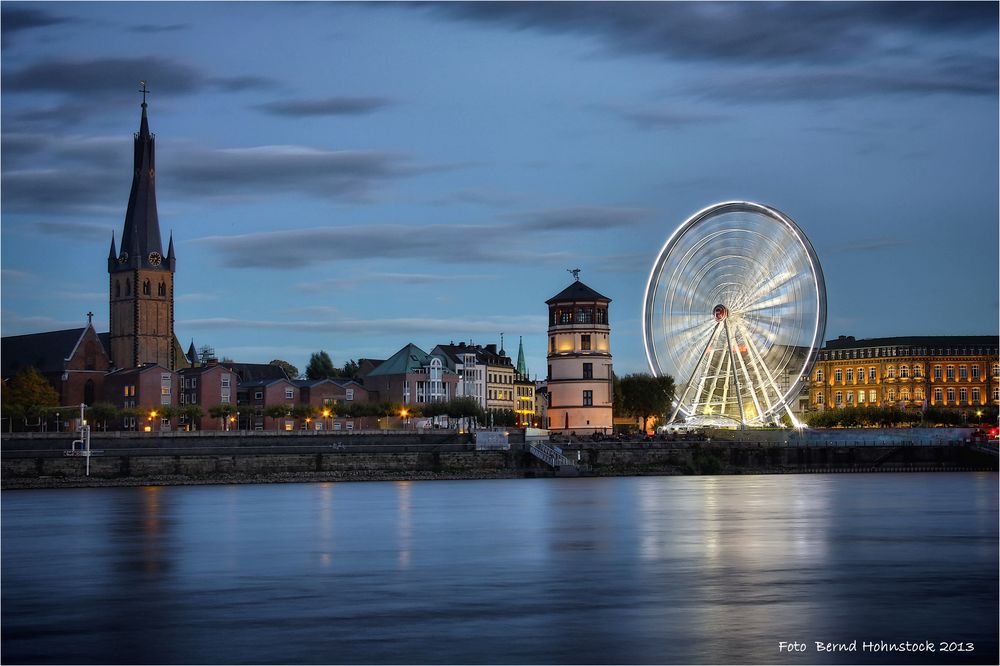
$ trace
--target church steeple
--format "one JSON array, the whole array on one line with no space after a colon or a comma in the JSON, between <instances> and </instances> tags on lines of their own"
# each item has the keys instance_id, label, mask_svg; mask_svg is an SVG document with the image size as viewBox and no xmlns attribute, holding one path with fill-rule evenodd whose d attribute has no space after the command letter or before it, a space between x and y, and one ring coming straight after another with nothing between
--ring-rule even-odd
<instances>
[{"instance_id":1,"label":"church steeple","mask_svg":"<svg viewBox=\"0 0 1000 666\"><path fill-rule=\"evenodd\" d=\"M158 218L155 191L155 137L150 133L145 96L149 92L142 81L143 98L139 131L134 134L133 178L123 229L117 256L114 235L108 259L110 286L110 358L117 368L133 368L154 363L173 371L183 350L175 350L174 327L173 279L176 261L172 241L164 258Z\"/></svg>"},{"instance_id":2,"label":"church steeple","mask_svg":"<svg viewBox=\"0 0 1000 666\"><path fill-rule=\"evenodd\" d=\"M519 346L516 367L517 373L523 378L528 379L528 373L525 360L523 345L523 336L519 336Z\"/></svg>"},{"instance_id":3,"label":"church steeple","mask_svg":"<svg viewBox=\"0 0 1000 666\"><path fill-rule=\"evenodd\" d=\"M133 270L141 268L166 269L163 263L163 251L157 212L155 188L155 136L150 134L145 97L148 91L142 81L143 101L141 105L140 131L134 135L134 156L133 177L121 243L121 253L118 258L120 268Z\"/></svg>"}]
</instances>

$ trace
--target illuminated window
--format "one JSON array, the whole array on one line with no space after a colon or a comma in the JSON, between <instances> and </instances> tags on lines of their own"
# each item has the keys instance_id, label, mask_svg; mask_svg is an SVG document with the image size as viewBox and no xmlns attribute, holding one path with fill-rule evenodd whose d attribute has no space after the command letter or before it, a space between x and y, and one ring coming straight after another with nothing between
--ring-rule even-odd
<instances>
[{"instance_id":1,"label":"illuminated window","mask_svg":"<svg viewBox=\"0 0 1000 666\"><path fill-rule=\"evenodd\" d=\"M846 368L846 381L849 382L853 382L854 378L854 372L852 368L848 368L847 370Z\"/></svg>"},{"instance_id":2,"label":"illuminated window","mask_svg":"<svg viewBox=\"0 0 1000 666\"><path fill-rule=\"evenodd\" d=\"M954 403L955 399L955 389L950 387L947 390L947 399L948 403Z\"/></svg>"},{"instance_id":3,"label":"illuminated window","mask_svg":"<svg viewBox=\"0 0 1000 666\"><path fill-rule=\"evenodd\" d=\"M992 367L992 374L995 378L996 377L1000 376L1000 364L995 363Z\"/></svg>"},{"instance_id":4,"label":"illuminated window","mask_svg":"<svg viewBox=\"0 0 1000 666\"><path fill-rule=\"evenodd\" d=\"M815 402L818 406L824 404L824 396L822 392L817 392L816 395Z\"/></svg>"},{"instance_id":5,"label":"illuminated window","mask_svg":"<svg viewBox=\"0 0 1000 666\"><path fill-rule=\"evenodd\" d=\"M854 392L852 391L848 391L846 395L847 405L851 407L854 403Z\"/></svg>"},{"instance_id":6,"label":"illuminated window","mask_svg":"<svg viewBox=\"0 0 1000 666\"><path fill-rule=\"evenodd\" d=\"M601 324L607 324L607 311L599 308L596 312L596 323Z\"/></svg>"},{"instance_id":7,"label":"illuminated window","mask_svg":"<svg viewBox=\"0 0 1000 666\"><path fill-rule=\"evenodd\" d=\"M842 383L843 381L843 374L841 369L837 368L834 373L835 382L838 383Z\"/></svg>"},{"instance_id":8,"label":"illuminated window","mask_svg":"<svg viewBox=\"0 0 1000 666\"><path fill-rule=\"evenodd\" d=\"M895 366L891 365L887 367L886 372L886 377L890 379L896 378L895 377Z\"/></svg>"},{"instance_id":9,"label":"illuminated window","mask_svg":"<svg viewBox=\"0 0 1000 666\"><path fill-rule=\"evenodd\" d=\"M578 308L575 315L576 323L583 324L588 324L593 323L593 309L589 308Z\"/></svg>"},{"instance_id":10,"label":"illuminated window","mask_svg":"<svg viewBox=\"0 0 1000 666\"><path fill-rule=\"evenodd\" d=\"M959 400L964 403L968 402L968 390L963 387L959 389Z\"/></svg>"},{"instance_id":11,"label":"illuminated window","mask_svg":"<svg viewBox=\"0 0 1000 666\"><path fill-rule=\"evenodd\" d=\"M913 368L913 376L914 378L918 378L922 377L922 366L918 365L914 365Z\"/></svg>"},{"instance_id":12,"label":"illuminated window","mask_svg":"<svg viewBox=\"0 0 1000 666\"><path fill-rule=\"evenodd\" d=\"M892 402L894 402L896 398L895 389L891 388L889 388L886 393L886 397L887 401Z\"/></svg>"},{"instance_id":13,"label":"illuminated window","mask_svg":"<svg viewBox=\"0 0 1000 666\"><path fill-rule=\"evenodd\" d=\"M570 310L558 310L559 324L566 324L571 323L572 319Z\"/></svg>"},{"instance_id":14,"label":"illuminated window","mask_svg":"<svg viewBox=\"0 0 1000 666\"><path fill-rule=\"evenodd\" d=\"M977 387L972 389L972 401L977 404L981 402L981 394L980 389Z\"/></svg>"},{"instance_id":15,"label":"illuminated window","mask_svg":"<svg viewBox=\"0 0 1000 666\"><path fill-rule=\"evenodd\" d=\"M873 388L872 390L869 390L869 403L875 403L877 399L876 396L876 392Z\"/></svg>"},{"instance_id":16,"label":"illuminated window","mask_svg":"<svg viewBox=\"0 0 1000 666\"><path fill-rule=\"evenodd\" d=\"M935 404L941 403L943 399L943 390L939 387L934 389L934 400Z\"/></svg>"},{"instance_id":17,"label":"illuminated window","mask_svg":"<svg viewBox=\"0 0 1000 666\"><path fill-rule=\"evenodd\" d=\"M946 377L948 381L954 381L955 377L955 366L949 364L946 369Z\"/></svg>"},{"instance_id":18,"label":"illuminated window","mask_svg":"<svg viewBox=\"0 0 1000 666\"><path fill-rule=\"evenodd\" d=\"M816 374L816 381L821 382L824 380L824 373L822 369L817 369Z\"/></svg>"},{"instance_id":19,"label":"illuminated window","mask_svg":"<svg viewBox=\"0 0 1000 666\"><path fill-rule=\"evenodd\" d=\"M865 400L866 394L864 390L860 390L862 391L858 391L858 404L860 405L865 403Z\"/></svg>"},{"instance_id":20,"label":"illuminated window","mask_svg":"<svg viewBox=\"0 0 1000 666\"><path fill-rule=\"evenodd\" d=\"M1000 400L1000 387L994 387L993 390L992 394L992 398L995 402L996 401Z\"/></svg>"},{"instance_id":21,"label":"illuminated window","mask_svg":"<svg viewBox=\"0 0 1000 666\"><path fill-rule=\"evenodd\" d=\"M910 393L908 388L903 388L900 392L900 400L903 401L909 401L910 399Z\"/></svg>"},{"instance_id":22,"label":"illuminated window","mask_svg":"<svg viewBox=\"0 0 1000 666\"><path fill-rule=\"evenodd\" d=\"M877 368L875 367L869 367L869 381L873 382L876 380L877 376Z\"/></svg>"},{"instance_id":23,"label":"illuminated window","mask_svg":"<svg viewBox=\"0 0 1000 666\"><path fill-rule=\"evenodd\" d=\"M857 380L859 383L863 381L865 376L864 369L865 368L859 367L856 374Z\"/></svg>"},{"instance_id":24,"label":"illuminated window","mask_svg":"<svg viewBox=\"0 0 1000 666\"><path fill-rule=\"evenodd\" d=\"M843 404L843 395L841 391L837 391L835 394L835 405L839 407Z\"/></svg>"},{"instance_id":25,"label":"illuminated window","mask_svg":"<svg viewBox=\"0 0 1000 666\"><path fill-rule=\"evenodd\" d=\"M968 380L968 367L962 364L959 368L959 380Z\"/></svg>"},{"instance_id":26,"label":"illuminated window","mask_svg":"<svg viewBox=\"0 0 1000 666\"><path fill-rule=\"evenodd\" d=\"M900 378L904 378L904 379L909 377L909 366L901 365L899 370L899 374Z\"/></svg>"},{"instance_id":27,"label":"illuminated window","mask_svg":"<svg viewBox=\"0 0 1000 666\"><path fill-rule=\"evenodd\" d=\"M980 366L974 365L970 367L971 375L972 380L978 380L980 375Z\"/></svg>"},{"instance_id":28,"label":"illuminated window","mask_svg":"<svg viewBox=\"0 0 1000 666\"><path fill-rule=\"evenodd\" d=\"M914 390L914 396L915 400L923 400L925 396L924 391L924 389L919 387Z\"/></svg>"},{"instance_id":29,"label":"illuminated window","mask_svg":"<svg viewBox=\"0 0 1000 666\"><path fill-rule=\"evenodd\" d=\"M935 381L940 381L942 378L942 366L936 364L933 369L933 377Z\"/></svg>"}]
</instances>

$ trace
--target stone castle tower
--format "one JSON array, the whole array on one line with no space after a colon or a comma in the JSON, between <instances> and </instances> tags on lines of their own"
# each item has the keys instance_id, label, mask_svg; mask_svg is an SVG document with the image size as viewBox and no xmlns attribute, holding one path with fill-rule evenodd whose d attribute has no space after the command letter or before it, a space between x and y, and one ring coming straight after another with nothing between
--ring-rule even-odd
<instances>
[{"instance_id":1,"label":"stone castle tower","mask_svg":"<svg viewBox=\"0 0 1000 666\"><path fill-rule=\"evenodd\" d=\"M138 367L150 363L157 363L170 370L177 368L174 334L174 297L173 280L176 264L172 236L165 256L163 252L155 195L155 137L149 130L144 89L139 133L134 134L134 167L133 178L120 248L117 252L113 236L108 259L110 306L110 355L113 366L121 369Z\"/></svg>"},{"instance_id":2,"label":"stone castle tower","mask_svg":"<svg viewBox=\"0 0 1000 666\"><path fill-rule=\"evenodd\" d=\"M548 383L549 400L548 415L548 427L553 430L574 432L579 435L597 432L611 433L613 392L612 356L610 352L608 308L610 300L577 279L560 293L546 301L549 308Z\"/></svg>"}]
</instances>

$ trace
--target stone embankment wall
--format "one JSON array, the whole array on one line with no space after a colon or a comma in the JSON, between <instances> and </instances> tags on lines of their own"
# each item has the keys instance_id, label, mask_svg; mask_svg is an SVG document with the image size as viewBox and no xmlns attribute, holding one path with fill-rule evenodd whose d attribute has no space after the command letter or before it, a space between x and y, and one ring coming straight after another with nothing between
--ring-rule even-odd
<instances>
[{"instance_id":1,"label":"stone embankment wall","mask_svg":"<svg viewBox=\"0 0 1000 666\"><path fill-rule=\"evenodd\" d=\"M558 473L530 454L521 443L514 441L510 450L476 451L468 435L444 432L425 434L305 434L296 436L283 433L229 433L163 436L144 434L95 435L90 445L97 453L91 457L90 476L85 476L86 459L62 455L70 446L72 434L3 435L0 451L0 476L4 488L202 483L232 483L292 481L545 477ZM625 442L607 441L562 444L563 452L585 476L758 473L897 471L997 470L997 454L957 442L951 445L792 445L781 442L707 442L685 441Z\"/></svg>"}]
</instances>

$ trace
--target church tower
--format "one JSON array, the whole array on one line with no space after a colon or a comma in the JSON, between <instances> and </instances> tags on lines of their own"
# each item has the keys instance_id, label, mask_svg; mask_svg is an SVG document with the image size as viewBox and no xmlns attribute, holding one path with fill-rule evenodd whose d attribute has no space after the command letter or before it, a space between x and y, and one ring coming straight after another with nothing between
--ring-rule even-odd
<instances>
[{"instance_id":1,"label":"church tower","mask_svg":"<svg viewBox=\"0 0 1000 666\"><path fill-rule=\"evenodd\" d=\"M174 339L174 303L173 280L176 262L172 238L164 257L158 219L155 192L155 137L149 130L145 97L148 92L143 81L140 128L134 136L134 165L133 178L120 246L117 250L113 236L108 259L108 269L110 280L110 354L113 365L121 369L138 367L150 363L157 363L171 370L177 369Z\"/></svg>"},{"instance_id":2,"label":"church tower","mask_svg":"<svg viewBox=\"0 0 1000 666\"><path fill-rule=\"evenodd\" d=\"M613 375L608 311L611 300L579 281L578 270L573 270L575 281L560 293L546 301L549 308L548 382L549 402L548 411L548 427L553 430L573 432L580 435L598 432L610 434L612 430Z\"/></svg>"}]
</instances>

